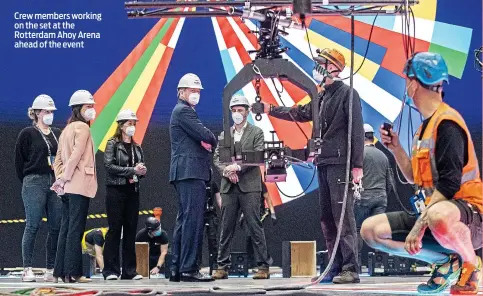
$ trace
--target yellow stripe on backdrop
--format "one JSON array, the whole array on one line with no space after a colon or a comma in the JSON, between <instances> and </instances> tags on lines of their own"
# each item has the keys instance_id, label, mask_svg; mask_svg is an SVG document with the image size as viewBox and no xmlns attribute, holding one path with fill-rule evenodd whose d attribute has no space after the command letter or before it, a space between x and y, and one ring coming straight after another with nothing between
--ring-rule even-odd
<instances>
[{"instance_id":1,"label":"yellow stripe on backdrop","mask_svg":"<svg viewBox=\"0 0 483 296\"><path fill-rule=\"evenodd\" d=\"M151 58L142 73L129 95L124 104L120 110L130 109L136 113L148 88L154 75L157 68L164 54L166 47L165 45L160 43L157 47ZM104 151L107 142L112 135L114 135L117 126L116 119L117 118L113 118L113 122L110 127L99 146L99 150Z\"/></svg>"},{"instance_id":2,"label":"yellow stripe on backdrop","mask_svg":"<svg viewBox=\"0 0 483 296\"><path fill-rule=\"evenodd\" d=\"M418 2L420 3L412 7L414 14L416 18L421 18L426 19L432 21L434 21L436 17L437 4L437 0L426 0ZM459 2L463 5L461 2L465 2L463 1ZM472 0L471 0L467 2L474 1Z\"/></svg>"}]
</instances>

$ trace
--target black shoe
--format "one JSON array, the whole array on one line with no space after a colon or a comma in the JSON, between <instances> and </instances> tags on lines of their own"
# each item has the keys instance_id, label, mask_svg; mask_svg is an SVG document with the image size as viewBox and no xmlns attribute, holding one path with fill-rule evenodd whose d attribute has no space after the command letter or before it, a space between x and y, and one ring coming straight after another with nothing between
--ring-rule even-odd
<instances>
[{"instance_id":1,"label":"black shoe","mask_svg":"<svg viewBox=\"0 0 483 296\"><path fill-rule=\"evenodd\" d=\"M334 277L332 282L335 284L342 284L359 283L360 281L359 274L355 272L344 270L340 273L335 277Z\"/></svg>"},{"instance_id":2,"label":"black shoe","mask_svg":"<svg viewBox=\"0 0 483 296\"><path fill-rule=\"evenodd\" d=\"M179 272L173 271L171 271L169 275L169 281L172 282L180 282L180 276Z\"/></svg>"},{"instance_id":3,"label":"black shoe","mask_svg":"<svg viewBox=\"0 0 483 296\"><path fill-rule=\"evenodd\" d=\"M181 275L180 280L186 282L210 282L215 280L211 277L211 276L203 274L199 272L192 272L190 273L181 273Z\"/></svg>"}]
</instances>

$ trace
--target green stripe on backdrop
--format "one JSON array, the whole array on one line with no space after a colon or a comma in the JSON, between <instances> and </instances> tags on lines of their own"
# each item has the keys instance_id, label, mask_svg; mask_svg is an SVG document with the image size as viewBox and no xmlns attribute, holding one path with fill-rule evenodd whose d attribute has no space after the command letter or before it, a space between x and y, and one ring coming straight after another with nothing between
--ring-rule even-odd
<instances>
[{"instance_id":1,"label":"green stripe on backdrop","mask_svg":"<svg viewBox=\"0 0 483 296\"><path fill-rule=\"evenodd\" d=\"M97 150L105 135L108 131L113 121L118 114L121 108L124 104L131 91L137 82L142 72L151 58L156 49L172 23L174 19L168 19L141 57L125 79L107 103L92 126L91 130L95 149Z\"/></svg>"},{"instance_id":2,"label":"green stripe on backdrop","mask_svg":"<svg viewBox=\"0 0 483 296\"><path fill-rule=\"evenodd\" d=\"M468 54L458 51L432 43L428 51L441 54L447 63L449 74L459 79L462 78L465 67L467 60Z\"/></svg>"}]
</instances>

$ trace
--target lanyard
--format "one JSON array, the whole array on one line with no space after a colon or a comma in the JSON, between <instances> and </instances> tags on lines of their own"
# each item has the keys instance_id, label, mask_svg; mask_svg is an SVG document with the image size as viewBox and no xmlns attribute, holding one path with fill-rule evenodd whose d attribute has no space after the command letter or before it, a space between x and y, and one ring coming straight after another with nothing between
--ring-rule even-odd
<instances>
[{"instance_id":1,"label":"lanyard","mask_svg":"<svg viewBox=\"0 0 483 296\"><path fill-rule=\"evenodd\" d=\"M41 135L43 139L46 144L48 151L48 156L50 157L52 156L51 149L49 143L49 142L42 131L36 126L34 126L39 132ZM49 127L49 130L53 136L58 146L58 140L57 138L51 129Z\"/></svg>"},{"instance_id":2,"label":"lanyard","mask_svg":"<svg viewBox=\"0 0 483 296\"><path fill-rule=\"evenodd\" d=\"M135 164L134 147L133 148L134 144L134 143L131 142L131 147L132 161L132 165L134 168Z\"/></svg>"}]
</instances>

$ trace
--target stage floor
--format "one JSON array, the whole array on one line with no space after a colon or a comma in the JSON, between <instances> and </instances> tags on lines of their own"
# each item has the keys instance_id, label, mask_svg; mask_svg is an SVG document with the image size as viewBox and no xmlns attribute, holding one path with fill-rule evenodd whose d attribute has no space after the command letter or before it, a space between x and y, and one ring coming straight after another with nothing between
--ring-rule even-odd
<instances>
[{"instance_id":1,"label":"stage floor","mask_svg":"<svg viewBox=\"0 0 483 296\"><path fill-rule=\"evenodd\" d=\"M427 281L428 277L376 277L362 276L360 284L345 285L323 284L314 285L304 290L282 291L264 291L265 288L286 285L303 285L309 283L310 278L293 278L287 279L280 276L274 276L268 280L254 280L249 277L245 278L231 277L226 280L221 280L209 283L172 283L163 278L146 279L138 281L106 281L96 276L90 284L60 284L45 283L40 277L36 283L22 283L19 277L0 277L0 296L24 289L56 287L60 290L69 289L91 290L108 292L121 291L130 291L142 289L155 290L160 294L169 295L214 295L210 292L210 288L219 287L224 291L217 290L216 294L227 295L253 295L257 294L274 295L326 295L330 296L343 295L417 295L416 288L419 283ZM449 288L443 293L437 295L449 295Z\"/></svg>"}]
</instances>

